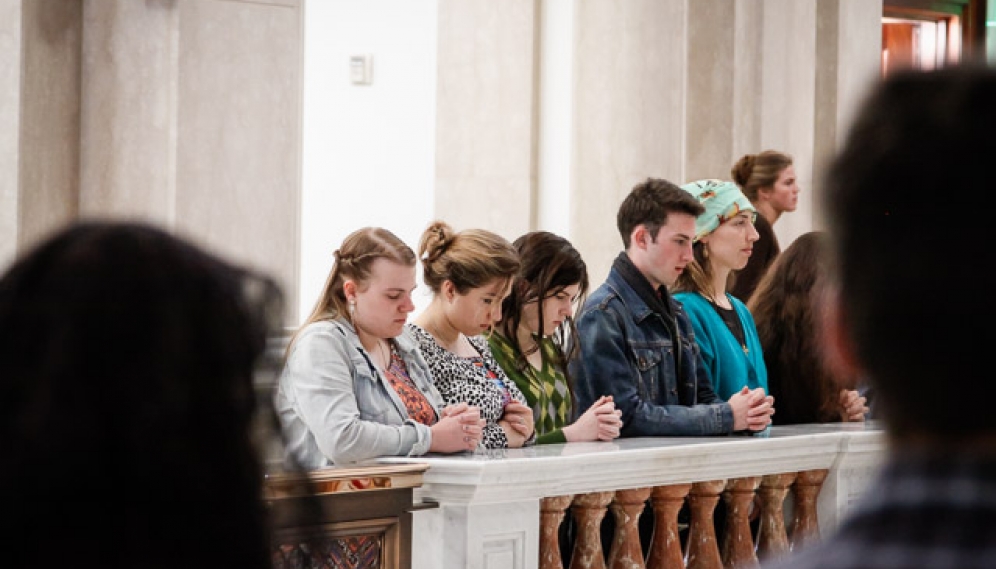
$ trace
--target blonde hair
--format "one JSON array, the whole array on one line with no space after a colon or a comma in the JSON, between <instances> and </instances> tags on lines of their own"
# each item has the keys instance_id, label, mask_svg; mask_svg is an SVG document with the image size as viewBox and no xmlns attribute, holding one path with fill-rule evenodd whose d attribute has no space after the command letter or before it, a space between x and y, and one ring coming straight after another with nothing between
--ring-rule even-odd
<instances>
[{"instance_id":1,"label":"blonde hair","mask_svg":"<svg viewBox=\"0 0 996 569\"><path fill-rule=\"evenodd\" d=\"M419 257L423 265L423 281L437 295L444 280L450 280L459 294L464 294L472 289L481 287L496 279L510 280L519 271L520 263L517 251L508 240L493 232L481 229L468 229L455 233L449 225L441 221L434 221L423 233L419 246Z\"/></svg>"},{"instance_id":2,"label":"blonde hair","mask_svg":"<svg viewBox=\"0 0 996 569\"><path fill-rule=\"evenodd\" d=\"M758 154L746 154L735 163L731 170L732 177L747 198L752 202L757 202L759 189L773 186L782 172L794 163L790 155L774 150L766 150Z\"/></svg>"},{"instance_id":3,"label":"blonde hair","mask_svg":"<svg viewBox=\"0 0 996 569\"><path fill-rule=\"evenodd\" d=\"M364 227L348 235L334 254L334 263L319 298L309 316L291 338L287 348L287 354L302 329L315 322L332 320L341 317L351 320L343 285L346 280L354 280L361 288L368 282L373 261L383 258L407 266L415 266L416 258L411 248L393 233L385 229L376 227Z\"/></svg>"}]
</instances>

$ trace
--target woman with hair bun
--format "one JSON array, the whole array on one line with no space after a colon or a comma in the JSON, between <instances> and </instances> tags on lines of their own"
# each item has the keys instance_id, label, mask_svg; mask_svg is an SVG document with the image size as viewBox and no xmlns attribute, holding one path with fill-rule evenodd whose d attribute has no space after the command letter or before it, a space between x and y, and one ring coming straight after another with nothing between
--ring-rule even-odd
<instances>
[{"instance_id":1,"label":"woman with hair bun","mask_svg":"<svg viewBox=\"0 0 996 569\"><path fill-rule=\"evenodd\" d=\"M478 409L463 402L444 408L442 398L433 385L430 371L413 338L404 328L408 314L415 309L410 296L415 287L415 256L411 249L389 230L367 226L348 235L335 254L335 261L316 307L289 343L284 369L275 398L290 456L304 467L313 469L382 456L417 456L432 452L449 453L474 450L480 442L482 423Z\"/></svg>"},{"instance_id":2,"label":"woman with hair bun","mask_svg":"<svg viewBox=\"0 0 996 569\"><path fill-rule=\"evenodd\" d=\"M446 223L435 220L424 232L420 240L419 254L423 267L423 279L434 295L431 303L408 328L418 340L421 351L431 370L435 384L446 401L465 401L480 408L480 415L486 422L481 443L487 448L515 448L532 444L535 434L532 412L519 388L507 376L495 359L485 336L502 317L502 302L508 292L510 283L519 270L520 262L516 250L506 239L490 231L473 229L456 232Z\"/></svg>"},{"instance_id":3,"label":"woman with hair bun","mask_svg":"<svg viewBox=\"0 0 996 569\"><path fill-rule=\"evenodd\" d=\"M732 177L759 214L754 224L760 238L753 244L753 250L747 265L736 273L730 292L745 303L749 300L762 276L781 251L773 226L783 213L796 211L799 189L791 155L773 150L766 150L757 154L746 154L738 160L731 170Z\"/></svg>"}]
</instances>

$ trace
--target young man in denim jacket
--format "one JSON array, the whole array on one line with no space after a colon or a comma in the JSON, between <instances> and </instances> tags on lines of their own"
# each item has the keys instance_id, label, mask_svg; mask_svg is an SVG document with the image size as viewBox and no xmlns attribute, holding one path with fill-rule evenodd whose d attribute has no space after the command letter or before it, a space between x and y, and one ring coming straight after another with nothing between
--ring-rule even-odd
<instances>
[{"instance_id":1,"label":"young man in denim jacket","mask_svg":"<svg viewBox=\"0 0 996 569\"><path fill-rule=\"evenodd\" d=\"M667 291L693 257L692 249L696 217L704 211L698 200L674 184L662 179L649 179L633 188L620 207L616 221L626 249L616 259L605 282L589 296L577 321L580 356L571 363L570 371L575 383L579 409L587 409L600 395L612 395L624 421L621 436L714 435L744 430L763 431L770 423L773 400L760 389L737 392L725 403L714 393L708 371L700 365L698 348L688 318Z\"/></svg>"}]
</instances>

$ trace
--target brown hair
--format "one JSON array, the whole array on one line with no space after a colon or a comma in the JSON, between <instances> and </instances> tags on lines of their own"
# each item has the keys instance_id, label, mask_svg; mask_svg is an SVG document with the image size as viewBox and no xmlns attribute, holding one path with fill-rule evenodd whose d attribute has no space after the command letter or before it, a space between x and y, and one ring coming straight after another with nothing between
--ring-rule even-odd
<instances>
[{"instance_id":1,"label":"brown hair","mask_svg":"<svg viewBox=\"0 0 996 569\"><path fill-rule=\"evenodd\" d=\"M846 413L839 400L840 389L854 389L858 383L856 377L842 377L828 362L823 351L819 325L828 284L829 241L825 232L811 231L796 238L786 250L777 257L761 280L747 305L755 320L768 372L769 387L778 404L778 423L840 422Z\"/></svg>"},{"instance_id":2,"label":"brown hair","mask_svg":"<svg viewBox=\"0 0 996 569\"><path fill-rule=\"evenodd\" d=\"M687 291L700 293L710 298L714 297L716 292L713 288L712 281L713 270L710 261L705 252L706 242L698 241L693 246L694 261L687 264L684 271L680 274L673 288L673 292L682 292ZM732 279L735 271L731 271L727 285Z\"/></svg>"},{"instance_id":3,"label":"brown hair","mask_svg":"<svg viewBox=\"0 0 996 569\"><path fill-rule=\"evenodd\" d=\"M759 189L773 186L782 172L794 162L790 155L774 150L766 150L758 154L746 154L735 163L731 170L732 178L740 187L745 196L752 202L757 202Z\"/></svg>"},{"instance_id":4,"label":"brown hair","mask_svg":"<svg viewBox=\"0 0 996 569\"><path fill-rule=\"evenodd\" d=\"M497 325L502 334L516 349L515 365L520 372L526 370L529 364L525 357L530 354L519 344L517 332L521 319L524 305L536 300L540 319L539 335L551 335L560 352L561 361L553 362L561 369L570 386L571 381L567 371L567 363L576 353L578 344L576 340L577 334L573 317L567 319L558 330L543 331L542 309L544 300L562 289L575 284L579 284L578 307L583 306L589 284L586 266L580 254L567 239L547 231L534 231L519 237L513 244L520 256L522 266L513 283L511 291L502 303L502 319Z\"/></svg>"},{"instance_id":5,"label":"brown hair","mask_svg":"<svg viewBox=\"0 0 996 569\"><path fill-rule=\"evenodd\" d=\"M435 293L439 293L442 284L446 279L453 283L458 293L464 294L472 289L481 287L496 279L510 280L519 270L520 264L518 253L509 241L494 232L481 229L468 229L455 233L447 223L437 220L430 224L421 237L419 245L419 257L423 265L423 281Z\"/></svg>"},{"instance_id":6,"label":"brown hair","mask_svg":"<svg viewBox=\"0 0 996 569\"><path fill-rule=\"evenodd\" d=\"M625 250L629 248L632 230L639 225L644 225L655 242L660 227L666 224L668 214L674 212L687 214L696 217L706 211L696 198L673 183L663 179L648 178L645 181L635 186L623 201L617 213L617 227L622 238Z\"/></svg>"},{"instance_id":7,"label":"brown hair","mask_svg":"<svg viewBox=\"0 0 996 569\"><path fill-rule=\"evenodd\" d=\"M319 298L309 316L290 340L286 352L288 354L298 334L308 325L315 322L331 320L341 317L350 318L343 285L346 280L353 280L362 287L369 280L372 263L381 257L406 266L415 266L416 259L412 249L393 233L385 229L376 227L366 227L357 230L347 236L335 252L333 265Z\"/></svg>"}]
</instances>

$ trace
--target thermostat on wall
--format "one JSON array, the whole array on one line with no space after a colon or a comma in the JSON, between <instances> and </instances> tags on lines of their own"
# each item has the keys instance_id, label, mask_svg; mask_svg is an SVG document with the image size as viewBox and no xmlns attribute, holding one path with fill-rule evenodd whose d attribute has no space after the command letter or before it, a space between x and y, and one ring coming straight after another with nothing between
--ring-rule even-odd
<instances>
[{"instance_id":1,"label":"thermostat on wall","mask_svg":"<svg viewBox=\"0 0 996 569\"><path fill-rule=\"evenodd\" d=\"M350 76L352 84L363 85L368 85L372 83L372 55L366 54L364 55L356 55L350 56Z\"/></svg>"}]
</instances>

